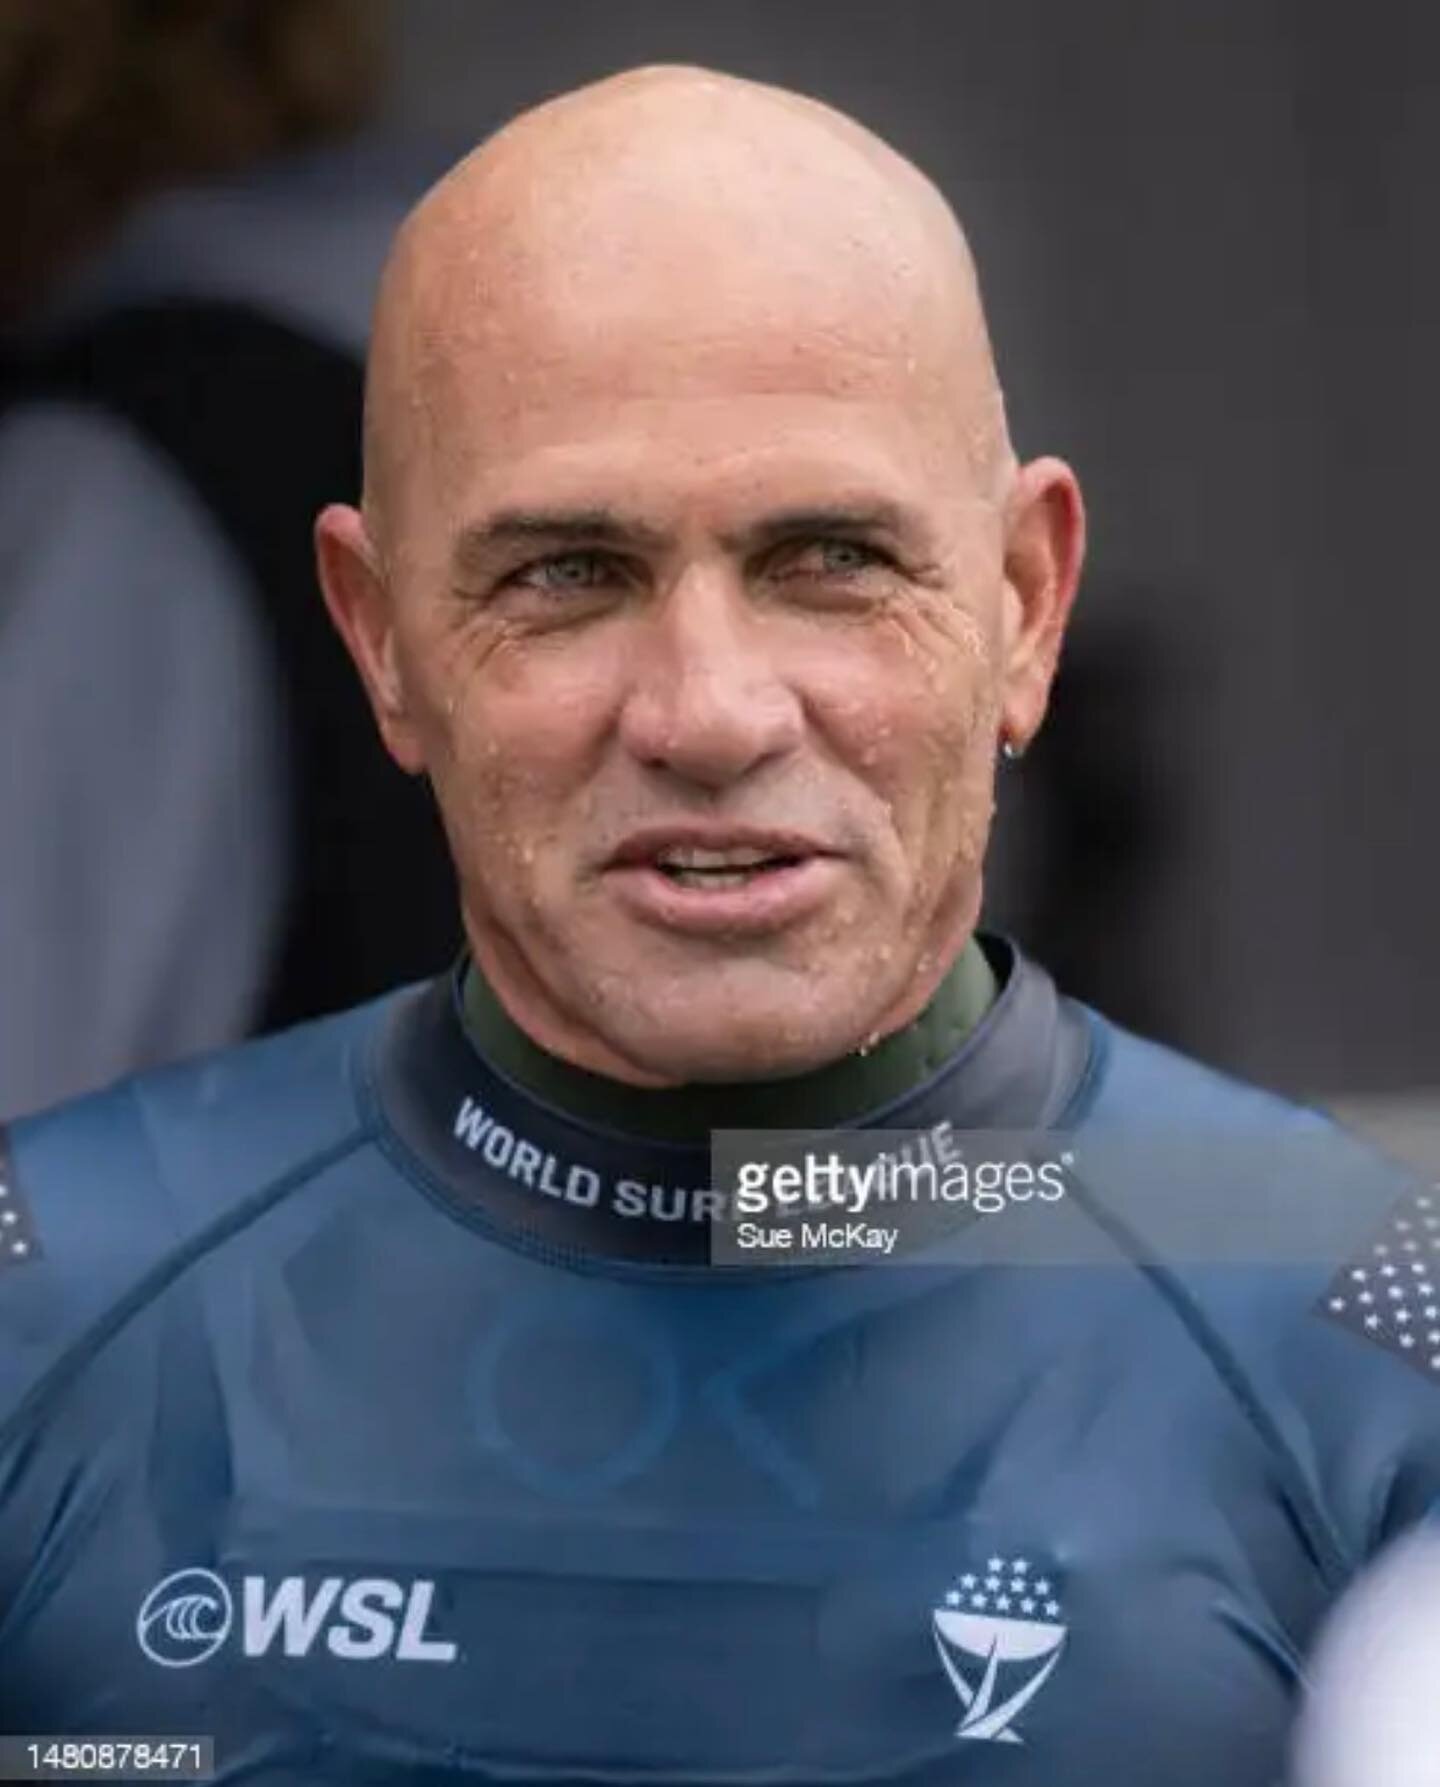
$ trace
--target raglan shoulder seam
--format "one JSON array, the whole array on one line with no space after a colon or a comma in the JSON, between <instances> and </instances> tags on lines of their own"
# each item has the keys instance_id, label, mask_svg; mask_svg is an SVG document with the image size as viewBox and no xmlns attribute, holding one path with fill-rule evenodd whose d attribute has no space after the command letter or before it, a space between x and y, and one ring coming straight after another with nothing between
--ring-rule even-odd
<instances>
[{"instance_id":1,"label":"raglan shoulder seam","mask_svg":"<svg viewBox=\"0 0 1440 1787\"><path fill-rule=\"evenodd\" d=\"M1301 1464L1231 1346L1177 1276L1148 1254L1144 1244L1127 1223L1108 1206L1100 1193L1072 1173L1070 1188L1087 1215L1114 1243L1166 1305L1202 1355L1278 1468L1296 1517L1331 1588L1337 1592L1351 1579L1357 1565L1306 1481Z\"/></svg>"},{"instance_id":2,"label":"raglan shoulder seam","mask_svg":"<svg viewBox=\"0 0 1440 1787\"><path fill-rule=\"evenodd\" d=\"M4 1449L41 1407L63 1393L105 1346L190 1268L326 1170L374 1141L373 1126L363 1119L349 1126L338 1139L307 1155L261 1185L189 1238L178 1240L66 1345L0 1422L0 1449ZM133 1084L127 1091L134 1103L155 1178L168 1207L171 1195L156 1155L147 1114Z\"/></svg>"}]
</instances>

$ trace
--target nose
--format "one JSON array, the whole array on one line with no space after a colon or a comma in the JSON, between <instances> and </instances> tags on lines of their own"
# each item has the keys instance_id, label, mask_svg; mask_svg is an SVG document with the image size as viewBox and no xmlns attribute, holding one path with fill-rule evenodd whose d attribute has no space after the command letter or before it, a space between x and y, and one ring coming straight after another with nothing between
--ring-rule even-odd
<instances>
[{"instance_id":1,"label":"nose","mask_svg":"<svg viewBox=\"0 0 1440 1787\"><path fill-rule=\"evenodd\" d=\"M740 780L762 764L793 750L803 734L802 701L781 675L776 639L767 636L766 616L756 612L736 580L721 569L708 567L689 570L659 598L645 620L619 725L621 741L632 756L650 768L663 769L697 785L716 790Z\"/></svg>"}]
</instances>

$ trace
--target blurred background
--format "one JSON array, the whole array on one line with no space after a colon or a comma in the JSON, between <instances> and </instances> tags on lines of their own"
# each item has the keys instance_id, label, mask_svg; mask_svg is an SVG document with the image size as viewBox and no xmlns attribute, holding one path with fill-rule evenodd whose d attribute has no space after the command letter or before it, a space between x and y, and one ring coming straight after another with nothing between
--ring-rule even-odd
<instances>
[{"instance_id":1,"label":"blurred background","mask_svg":"<svg viewBox=\"0 0 1440 1787\"><path fill-rule=\"evenodd\" d=\"M1330 1104L1440 1171L1440 839L1433 824L1440 619L1428 549L1440 390L1440 258L1431 185L1440 157L1440 9L1412 0L963 0L727 0L715 6L636 0L498 8L478 0L399 0L387 10L290 3L288 17L311 17L309 112L187 168L180 154L76 227L83 244L37 255L64 270L30 278L11 333L27 349L136 297L241 298L354 356L379 252L401 209L452 153L543 96L638 61L695 61L793 86L847 108L924 166L953 200L975 245L1018 451L1061 453L1077 468L1091 508L1091 556L1052 721L1024 763L1005 772L988 920L1022 939L1068 987L1121 1021L1273 1087ZM5 723L6 669L40 507L54 519L75 452L34 438L47 404L28 371L0 417L0 812L12 864L39 835L9 819L53 751L38 723L60 735L89 702L71 678L22 733ZM261 836L272 840L244 925L210 926L199 955L233 954L231 985L212 1002L216 1033L274 1011L278 938L295 935L294 865L308 847L280 819L274 763L243 767L272 813L262 825L236 795L207 873L234 893ZM141 38L184 15L222 14L220 46L255 60L254 7L116 3ZM164 192L199 188L239 246L240 276L188 272L204 202L179 219ZM32 919L0 917L4 979L42 1009L55 999ZM33 221L87 202L57 154L7 175ZM44 1091L24 1039L0 1048L0 1113ZM78 982L91 1010L134 968L97 946ZM276 650L265 598L235 594L254 564L233 576L229 606L254 621L253 662ZM10 0L0 45L18 92L36 87L14 50L26 0ZM176 1040L155 1015L115 1048L154 1056ZM225 722L231 757L265 702L259 669L252 711ZM431 898L420 954L449 948ZM88 591L113 582L113 554L83 565ZM191 522L215 518L185 472ZM152 953L146 973L174 991L177 973ZM345 318L300 293L329 283ZM266 907L266 888L290 875L289 905ZM36 5L54 30L75 0ZM163 761L191 750L170 723ZM52 918L67 957L81 946Z\"/></svg>"}]
</instances>

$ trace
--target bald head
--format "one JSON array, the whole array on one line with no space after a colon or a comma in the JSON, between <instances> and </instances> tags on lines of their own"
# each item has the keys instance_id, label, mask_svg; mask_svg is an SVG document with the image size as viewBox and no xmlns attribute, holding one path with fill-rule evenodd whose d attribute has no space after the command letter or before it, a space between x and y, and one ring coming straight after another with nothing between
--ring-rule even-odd
<instances>
[{"instance_id":1,"label":"bald head","mask_svg":"<svg viewBox=\"0 0 1440 1787\"><path fill-rule=\"evenodd\" d=\"M1013 464L972 261L954 214L926 177L871 132L820 102L761 84L699 69L661 66L628 71L526 111L456 166L423 200L403 227L381 284L367 388L365 508L373 535L391 536L413 478L463 480L466 456L457 439L459 409L502 425L518 407L603 396L622 371L628 391L668 392L730 375L779 394L820 379L842 397L897 378L949 413L964 466L989 491Z\"/></svg>"}]
</instances>

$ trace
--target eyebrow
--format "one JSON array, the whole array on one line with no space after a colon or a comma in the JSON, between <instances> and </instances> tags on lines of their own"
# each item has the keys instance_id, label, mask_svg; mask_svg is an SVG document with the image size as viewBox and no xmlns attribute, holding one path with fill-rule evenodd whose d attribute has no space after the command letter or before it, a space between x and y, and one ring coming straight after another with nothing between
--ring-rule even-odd
<instances>
[{"instance_id":1,"label":"eyebrow","mask_svg":"<svg viewBox=\"0 0 1440 1787\"><path fill-rule=\"evenodd\" d=\"M453 556L457 570L480 569L500 550L511 545L583 544L660 549L667 545L669 535L609 507L572 509L505 509L464 527L458 535ZM754 551L795 537L816 534L888 534L900 541L923 542L930 533L919 511L886 498L861 502L799 507L771 513L745 528L719 536L728 551Z\"/></svg>"},{"instance_id":2,"label":"eyebrow","mask_svg":"<svg viewBox=\"0 0 1440 1787\"><path fill-rule=\"evenodd\" d=\"M928 528L920 512L887 498L860 502L793 508L764 517L751 527L721 538L728 550L761 548L795 536L830 534L887 534L897 539L918 542L928 537Z\"/></svg>"}]
</instances>

